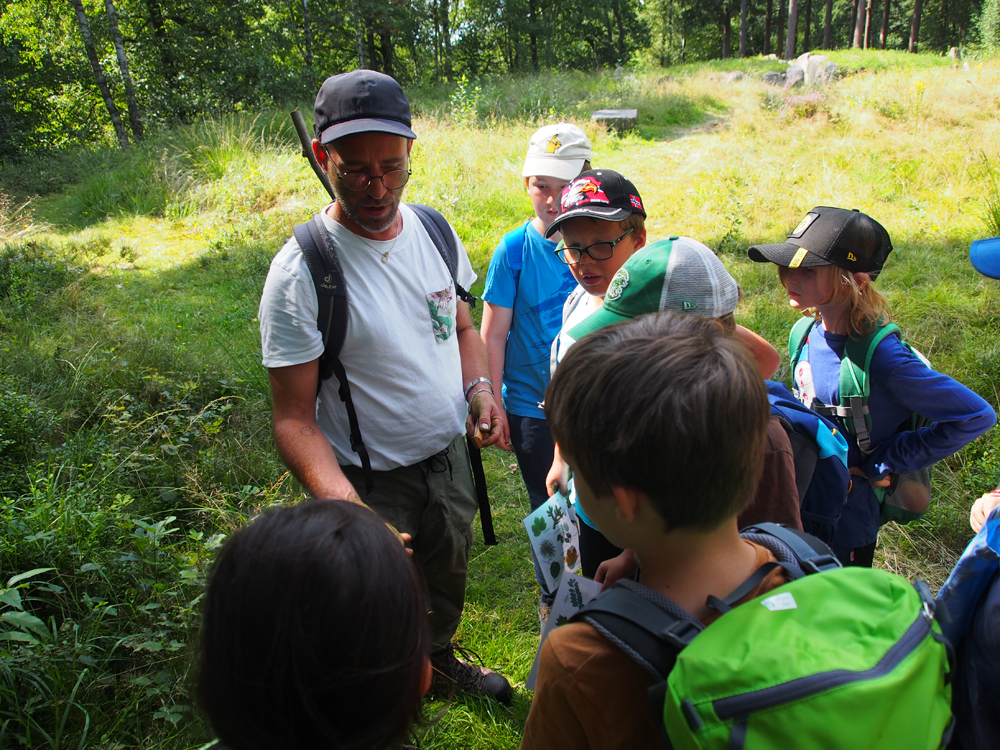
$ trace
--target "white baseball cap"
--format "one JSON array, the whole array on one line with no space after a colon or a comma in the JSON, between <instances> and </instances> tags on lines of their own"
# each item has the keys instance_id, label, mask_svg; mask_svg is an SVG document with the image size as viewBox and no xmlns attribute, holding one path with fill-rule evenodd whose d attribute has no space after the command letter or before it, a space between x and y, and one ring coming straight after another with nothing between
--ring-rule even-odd
<instances>
[{"instance_id":1,"label":"white baseball cap","mask_svg":"<svg viewBox=\"0 0 1000 750\"><path fill-rule=\"evenodd\" d=\"M577 126L567 123L559 123L542 127L531 137L525 162L521 173L523 177L540 176L548 176L571 181L580 174L584 166L584 162L591 159L591 145L585 133Z\"/></svg>"}]
</instances>

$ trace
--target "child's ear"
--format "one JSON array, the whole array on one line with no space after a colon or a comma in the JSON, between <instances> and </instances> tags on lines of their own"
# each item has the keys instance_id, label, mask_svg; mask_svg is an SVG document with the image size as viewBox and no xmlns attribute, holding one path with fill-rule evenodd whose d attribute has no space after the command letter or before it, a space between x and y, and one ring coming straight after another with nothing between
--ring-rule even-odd
<instances>
[{"instance_id":1,"label":"child's ear","mask_svg":"<svg viewBox=\"0 0 1000 750\"><path fill-rule=\"evenodd\" d=\"M530 187L529 183L530 177L524 177L524 185L526 191Z\"/></svg>"},{"instance_id":2,"label":"child's ear","mask_svg":"<svg viewBox=\"0 0 1000 750\"><path fill-rule=\"evenodd\" d=\"M421 697L425 696L429 690L432 682L433 674L433 668L430 660L428 657L424 663L424 670L421 679Z\"/></svg>"},{"instance_id":3,"label":"child's ear","mask_svg":"<svg viewBox=\"0 0 1000 750\"><path fill-rule=\"evenodd\" d=\"M637 489L630 487L611 484L612 496L616 505L616 511L618 519L624 522L630 522L634 521L638 513L640 500L645 496Z\"/></svg>"},{"instance_id":4,"label":"child's ear","mask_svg":"<svg viewBox=\"0 0 1000 750\"><path fill-rule=\"evenodd\" d=\"M639 229L634 232L635 235L634 246L636 250L643 248L646 244L647 237L647 233L645 227Z\"/></svg>"},{"instance_id":5,"label":"child's ear","mask_svg":"<svg viewBox=\"0 0 1000 750\"><path fill-rule=\"evenodd\" d=\"M863 290L870 282L870 277L868 273L864 272L853 272L852 276L859 290Z\"/></svg>"}]
</instances>

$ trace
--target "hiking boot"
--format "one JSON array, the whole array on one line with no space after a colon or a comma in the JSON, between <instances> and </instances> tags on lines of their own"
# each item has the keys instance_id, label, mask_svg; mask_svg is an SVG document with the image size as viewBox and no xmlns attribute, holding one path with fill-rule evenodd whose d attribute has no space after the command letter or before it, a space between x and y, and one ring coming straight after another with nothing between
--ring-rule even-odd
<instances>
[{"instance_id":1,"label":"hiking boot","mask_svg":"<svg viewBox=\"0 0 1000 750\"><path fill-rule=\"evenodd\" d=\"M507 680L501 675L485 667L469 663L473 658L482 664L482 658L451 642L448 646L431 654L431 661L434 672L434 692L439 695L443 692L450 696L456 688L470 694L476 694L491 697L505 705L509 705L512 699L513 691ZM465 658L455 657L456 652Z\"/></svg>"}]
</instances>

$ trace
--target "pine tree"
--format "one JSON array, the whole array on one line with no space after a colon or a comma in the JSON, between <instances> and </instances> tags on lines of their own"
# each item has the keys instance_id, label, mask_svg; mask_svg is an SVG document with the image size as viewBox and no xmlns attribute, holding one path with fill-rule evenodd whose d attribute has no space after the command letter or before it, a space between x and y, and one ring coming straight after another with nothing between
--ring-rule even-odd
<instances>
[{"instance_id":1,"label":"pine tree","mask_svg":"<svg viewBox=\"0 0 1000 750\"><path fill-rule=\"evenodd\" d=\"M1000 0L985 0L978 22L979 33L984 47L993 50L1000 50Z\"/></svg>"}]
</instances>

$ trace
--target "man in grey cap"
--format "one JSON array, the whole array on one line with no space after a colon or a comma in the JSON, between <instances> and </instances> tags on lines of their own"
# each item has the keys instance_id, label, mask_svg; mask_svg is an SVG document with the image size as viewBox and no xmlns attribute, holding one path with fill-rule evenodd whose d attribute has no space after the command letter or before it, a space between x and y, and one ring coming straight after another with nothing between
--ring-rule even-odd
<instances>
[{"instance_id":1,"label":"man in grey cap","mask_svg":"<svg viewBox=\"0 0 1000 750\"><path fill-rule=\"evenodd\" d=\"M316 322L320 304L308 263L297 240L291 237L272 261L260 304L263 364L269 369L276 443L284 462L314 497L365 503L412 542L414 557L423 572L430 597L434 668L447 683L509 703L512 690L502 675L456 657L453 639L463 608L473 519L477 503L464 432L480 427L486 446L501 438L502 422L491 384L485 347L473 325L468 304L459 298L458 287L468 289L477 278L459 239L454 237L458 252L454 275L415 210L400 202L410 171L409 156L413 139L409 102L396 80L375 71L359 70L327 78L316 97L314 155L330 179L336 199L319 214L327 242L335 248L347 294L347 331L339 354L349 385L372 471L366 472L335 377L321 381L319 365L325 346Z\"/></svg>"}]
</instances>

